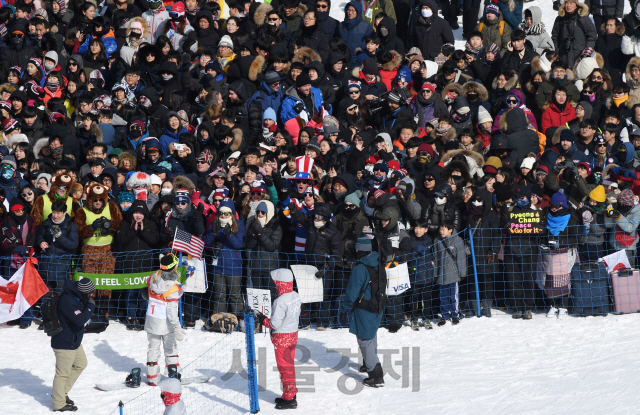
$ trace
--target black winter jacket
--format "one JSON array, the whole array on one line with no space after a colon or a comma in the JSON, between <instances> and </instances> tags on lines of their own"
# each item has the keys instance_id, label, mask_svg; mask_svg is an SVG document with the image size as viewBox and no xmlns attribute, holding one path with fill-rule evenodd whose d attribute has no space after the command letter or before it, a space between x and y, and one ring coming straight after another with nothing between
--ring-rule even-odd
<instances>
[{"instance_id":1,"label":"black winter jacket","mask_svg":"<svg viewBox=\"0 0 640 415\"><path fill-rule=\"evenodd\" d=\"M299 211L295 206L291 206L291 216L293 220L306 228L308 232L305 249L305 253L310 254L314 254L307 258L307 263L312 264L319 268L322 264L326 264L330 269L334 268L336 261L340 259L343 253L340 230L333 223L328 220L324 227L318 228L314 227L314 215L309 215ZM331 206L325 203L316 203L314 207L314 214L321 214L326 218L330 218L331 214Z\"/></svg>"},{"instance_id":2,"label":"black winter jacket","mask_svg":"<svg viewBox=\"0 0 640 415\"><path fill-rule=\"evenodd\" d=\"M455 41L450 24L438 15L438 6L434 0L421 0L419 6L414 11L414 18L412 34L412 38L414 45L420 49L424 60L432 60L441 53L442 46L446 43L454 44ZM427 5L432 11L433 15L426 20L421 16L420 11L422 5Z\"/></svg>"},{"instance_id":3,"label":"black winter jacket","mask_svg":"<svg viewBox=\"0 0 640 415\"><path fill-rule=\"evenodd\" d=\"M283 234L282 228L276 215L274 215L264 227L257 223L255 215L247 221L246 228L246 249L249 250L249 258L250 262L249 267L254 275L264 274L267 275L269 271L278 268L278 251Z\"/></svg>"},{"instance_id":4,"label":"black winter jacket","mask_svg":"<svg viewBox=\"0 0 640 415\"><path fill-rule=\"evenodd\" d=\"M58 225L54 224L50 216L44 221L38 231L35 245L39 247L42 242L46 242L50 247L42 254L49 256L72 255L78 246L79 241L78 230L76 225L69 215L65 215L64 221ZM57 231L54 227L60 228L61 236L54 238Z\"/></svg>"},{"instance_id":5,"label":"black winter jacket","mask_svg":"<svg viewBox=\"0 0 640 415\"><path fill-rule=\"evenodd\" d=\"M76 350L81 344L83 337L85 324L89 321L96 305L82 302L82 294L77 290L77 281L67 280L64 285L64 290L62 295L59 300L58 309L58 314L61 322L64 326L63 332L51 338L51 346L53 349Z\"/></svg>"},{"instance_id":6,"label":"black winter jacket","mask_svg":"<svg viewBox=\"0 0 640 415\"><path fill-rule=\"evenodd\" d=\"M589 7L581 3L577 3L577 9L571 16L567 15L563 4L558 12L559 16L555 20L551 35L555 50L565 64L572 68L576 60L587 46L594 48L597 37L597 31L593 23L589 17Z\"/></svg>"}]
</instances>

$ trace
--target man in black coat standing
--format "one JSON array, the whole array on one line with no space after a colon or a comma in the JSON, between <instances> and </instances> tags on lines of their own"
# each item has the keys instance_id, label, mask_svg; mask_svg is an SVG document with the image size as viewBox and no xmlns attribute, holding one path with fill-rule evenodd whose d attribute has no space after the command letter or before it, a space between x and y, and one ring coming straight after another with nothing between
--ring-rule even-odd
<instances>
[{"instance_id":1,"label":"man in black coat standing","mask_svg":"<svg viewBox=\"0 0 640 415\"><path fill-rule=\"evenodd\" d=\"M83 338L85 324L90 320L96 304L91 296L95 290L94 282L84 277L79 281L66 280L64 287L64 291L58 302L58 314L63 330L51 339L51 345L56 358L56 372L53 383L52 396L54 412L72 412L78 409L67 395L82 372L87 367L87 360L81 343Z\"/></svg>"},{"instance_id":2,"label":"man in black coat standing","mask_svg":"<svg viewBox=\"0 0 640 415\"><path fill-rule=\"evenodd\" d=\"M11 28L11 32L9 38L9 42L0 55L0 72L3 79L6 77L8 70L12 67L17 66L21 68L26 68L28 60L32 57L41 55L36 51L35 47L27 44L28 22L24 19L17 19Z\"/></svg>"}]
</instances>

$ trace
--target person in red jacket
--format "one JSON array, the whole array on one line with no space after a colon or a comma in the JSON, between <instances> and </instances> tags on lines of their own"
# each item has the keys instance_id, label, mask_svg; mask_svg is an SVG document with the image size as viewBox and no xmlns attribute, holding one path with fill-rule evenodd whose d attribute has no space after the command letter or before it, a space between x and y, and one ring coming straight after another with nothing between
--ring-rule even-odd
<instances>
[{"instance_id":1,"label":"person in red jacket","mask_svg":"<svg viewBox=\"0 0 640 415\"><path fill-rule=\"evenodd\" d=\"M557 86L553 91L553 96L551 102L545 106L542 116L542 133L544 134L548 128L564 126L568 122L576 118L575 112L572 102L568 100L568 96L566 88L562 86Z\"/></svg>"}]
</instances>

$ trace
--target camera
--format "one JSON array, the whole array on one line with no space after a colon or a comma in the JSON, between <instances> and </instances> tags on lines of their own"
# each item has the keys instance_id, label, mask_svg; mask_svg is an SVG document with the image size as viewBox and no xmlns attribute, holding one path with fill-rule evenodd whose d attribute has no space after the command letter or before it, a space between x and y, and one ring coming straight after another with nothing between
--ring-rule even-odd
<instances>
[{"instance_id":1,"label":"camera","mask_svg":"<svg viewBox=\"0 0 640 415\"><path fill-rule=\"evenodd\" d=\"M177 151L183 151L185 150L185 146L184 144L176 143L174 145L174 150Z\"/></svg>"},{"instance_id":2,"label":"camera","mask_svg":"<svg viewBox=\"0 0 640 415\"><path fill-rule=\"evenodd\" d=\"M100 228L108 231L111 227L112 227L113 223L112 221L103 216L99 218L100 224Z\"/></svg>"}]
</instances>

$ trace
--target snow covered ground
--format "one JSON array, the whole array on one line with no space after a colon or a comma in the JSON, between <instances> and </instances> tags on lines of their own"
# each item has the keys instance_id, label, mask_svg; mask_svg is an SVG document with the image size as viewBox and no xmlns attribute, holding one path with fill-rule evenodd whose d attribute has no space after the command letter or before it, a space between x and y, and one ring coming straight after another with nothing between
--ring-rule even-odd
<instances>
[{"instance_id":1,"label":"snow covered ground","mask_svg":"<svg viewBox=\"0 0 640 415\"><path fill-rule=\"evenodd\" d=\"M640 315L577 318L569 317L559 319L536 315L532 321L513 320L499 312L492 319L465 319L458 327L449 325L429 331L414 332L405 327L396 334L390 334L382 328L379 333L379 352L385 368L395 372L385 376L386 388L375 390L362 388L353 378L362 378L357 372L357 356L348 361L341 356L357 352L355 337L345 329L322 332L301 331L297 359L306 362L300 365L298 409L308 415L377 413L384 414L549 414L628 414L637 413L640 401L637 391L637 374L640 363L637 338L640 334ZM4 354L0 368L0 411L3 415L44 414L51 412L51 387L54 374L54 358L47 336L33 326L26 330L0 325L0 349ZM128 332L123 325L113 324L104 333L87 335L83 343L90 364L70 394L79 408L78 414L110 414L120 401L126 402L150 388L104 392L93 389L96 382L121 382L132 367L144 367L146 360L146 336L144 332ZM260 393L261 414L277 413L272 402L280 393L273 349L268 336L259 333L256 338L259 358L262 352L267 359L258 362L259 377L266 379L266 391ZM185 341L180 344L180 358L183 365L193 360L223 336L190 329ZM209 394L213 413L238 413L237 400L230 401L223 392L230 387L220 380L222 370L209 381L220 387L220 393ZM245 386L236 374L229 382ZM162 414L156 411L135 412L147 415ZM152 390L148 395L153 399L160 394ZM203 414L202 409L190 413ZM341 349L339 353L327 351Z\"/></svg>"}]
</instances>

